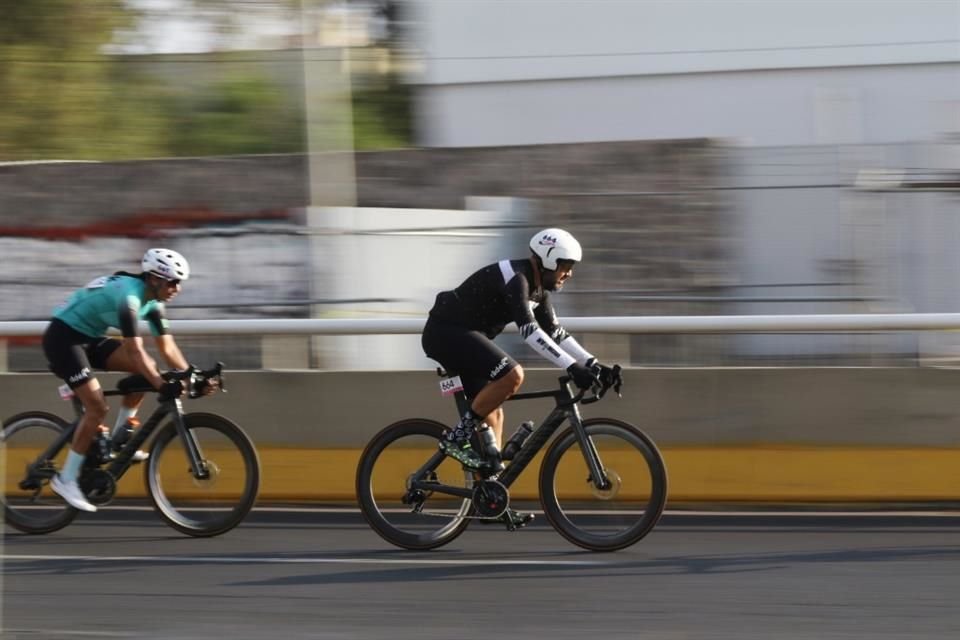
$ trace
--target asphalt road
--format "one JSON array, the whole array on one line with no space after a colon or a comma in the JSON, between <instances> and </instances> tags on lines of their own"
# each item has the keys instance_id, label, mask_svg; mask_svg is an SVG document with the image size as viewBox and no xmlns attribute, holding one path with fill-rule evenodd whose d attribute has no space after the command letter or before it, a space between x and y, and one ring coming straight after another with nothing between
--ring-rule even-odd
<instances>
[{"instance_id":1,"label":"asphalt road","mask_svg":"<svg viewBox=\"0 0 960 640\"><path fill-rule=\"evenodd\" d=\"M767 639L836 638L960 638L960 514L856 516L767 514L760 516L667 514L653 533L629 550L600 555L576 549L542 523L514 533L492 526L474 526L448 547L418 554L392 548L367 528L357 513L256 510L242 526L216 539L191 539L166 528L151 512L111 508L81 517L64 531L40 537L4 531L1 638L12 640L96 638L196 639L311 638L321 639L546 638Z\"/></svg>"}]
</instances>

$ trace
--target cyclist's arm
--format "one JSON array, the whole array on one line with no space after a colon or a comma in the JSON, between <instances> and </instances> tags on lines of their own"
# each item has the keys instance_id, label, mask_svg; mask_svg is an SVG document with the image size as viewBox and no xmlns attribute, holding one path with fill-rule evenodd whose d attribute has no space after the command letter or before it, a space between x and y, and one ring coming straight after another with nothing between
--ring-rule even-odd
<instances>
[{"instance_id":1,"label":"cyclist's arm","mask_svg":"<svg viewBox=\"0 0 960 640\"><path fill-rule=\"evenodd\" d=\"M159 352L163 357L169 367L173 369L184 370L188 368L189 364L176 344L172 335L168 334L156 336L156 345Z\"/></svg>"},{"instance_id":2,"label":"cyclist's arm","mask_svg":"<svg viewBox=\"0 0 960 640\"><path fill-rule=\"evenodd\" d=\"M511 308L514 319L525 342L537 353L557 366L564 369L577 362L576 358L559 346L555 340L540 326L534 316L529 299L529 284L526 278L521 274L515 274L506 284L505 290L507 303Z\"/></svg>"},{"instance_id":3,"label":"cyclist's arm","mask_svg":"<svg viewBox=\"0 0 960 640\"><path fill-rule=\"evenodd\" d=\"M534 311L534 315L539 325L561 348L575 358L578 363L589 365L597 359L586 350L560 325L554 308L548 294L545 294L544 300Z\"/></svg>"},{"instance_id":4,"label":"cyclist's arm","mask_svg":"<svg viewBox=\"0 0 960 640\"><path fill-rule=\"evenodd\" d=\"M154 388L160 389L165 382L159 374L155 361L145 350L142 339L138 334L138 313L140 306L139 300L133 296L127 296L120 304L118 311L118 326L124 338L121 348L125 350L126 354L135 367L137 373L143 375Z\"/></svg>"},{"instance_id":5,"label":"cyclist's arm","mask_svg":"<svg viewBox=\"0 0 960 640\"><path fill-rule=\"evenodd\" d=\"M146 319L155 338L157 349L169 367L173 369L184 370L188 368L189 364L176 343L173 337L169 332L169 322L165 315L165 307L158 303L147 313Z\"/></svg>"}]
</instances>

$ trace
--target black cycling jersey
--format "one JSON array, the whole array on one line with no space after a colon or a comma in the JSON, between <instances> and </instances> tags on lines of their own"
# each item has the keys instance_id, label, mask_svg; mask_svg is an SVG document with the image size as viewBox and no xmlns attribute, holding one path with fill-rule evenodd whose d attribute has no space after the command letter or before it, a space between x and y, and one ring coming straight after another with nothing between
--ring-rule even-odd
<instances>
[{"instance_id":1,"label":"black cycling jersey","mask_svg":"<svg viewBox=\"0 0 960 640\"><path fill-rule=\"evenodd\" d=\"M548 292L533 285L536 281L532 263L527 259L500 261L482 268L471 275L455 289L438 293L429 320L479 332L491 339L500 334L509 322L516 323L525 341L536 351L559 366L565 368L578 361L583 362L592 357L560 326Z\"/></svg>"},{"instance_id":2,"label":"black cycling jersey","mask_svg":"<svg viewBox=\"0 0 960 640\"><path fill-rule=\"evenodd\" d=\"M440 321L479 331L491 339L500 334L508 323L515 322L519 328L535 322L551 335L560 328L548 292L541 288L537 289L531 285L535 280L530 260L505 260L484 267L474 273L455 289L438 294L430 315Z\"/></svg>"}]
</instances>

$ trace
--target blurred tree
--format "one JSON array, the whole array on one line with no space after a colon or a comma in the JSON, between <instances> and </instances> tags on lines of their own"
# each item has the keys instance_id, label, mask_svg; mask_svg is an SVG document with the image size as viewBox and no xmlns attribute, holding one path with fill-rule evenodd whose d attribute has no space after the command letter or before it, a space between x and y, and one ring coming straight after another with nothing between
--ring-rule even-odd
<instances>
[{"instance_id":1,"label":"blurred tree","mask_svg":"<svg viewBox=\"0 0 960 640\"><path fill-rule=\"evenodd\" d=\"M354 141L355 148L359 150L370 150L403 147L410 146L412 138L412 90L410 86L401 82L397 72L384 75L362 88L355 88L352 95L353 111Z\"/></svg>"},{"instance_id":2,"label":"blurred tree","mask_svg":"<svg viewBox=\"0 0 960 640\"><path fill-rule=\"evenodd\" d=\"M156 8L136 0L0 0L0 161L57 159L72 160L112 160L151 157L295 152L304 150L304 121L302 98L276 86L272 78L251 73L206 85L187 86L159 78L135 56L117 55L118 45L136 43ZM362 149L408 146L410 137L410 91L393 72L361 83L353 95L355 145ZM324 0L260 0L251 3L234 0L180 0L187 15L198 15L215 24L222 38L242 27L241 14L247 18L259 11L284 16L293 24L301 24L301 10L311 11L331 4ZM397 14L387 1L379 8L391 21Z\"/></svg>"},{"instance_id":3,"label":"blurred tree","mask_svg":"<svg viewBox=\"0 0 960 640\"><path fill-rule=\"evenodd\" d=\"M63 159L95 159L143 156L163 152L165 128L163 115L154 110L147 89L114 67L102 48L112 42L115 31L133 25L139 14L121 0L44 0L38 3L3 0L0 4L0 116L0 160Z\"/></svg>"},{"instance_id":4,"label":"blurred tree","mask_svg":"<svg viewBox=\"0 0 960 640\"><path fill-rule=\"evenodd\" d=\"M305 149L303 115L289 100L282 96L268 80L250 75L239 75L220 82L196 94L187 94L174 101L176 127L171 133L171 154L179 156L222 155L299 152Z\"/></svg>"}]
</instances>

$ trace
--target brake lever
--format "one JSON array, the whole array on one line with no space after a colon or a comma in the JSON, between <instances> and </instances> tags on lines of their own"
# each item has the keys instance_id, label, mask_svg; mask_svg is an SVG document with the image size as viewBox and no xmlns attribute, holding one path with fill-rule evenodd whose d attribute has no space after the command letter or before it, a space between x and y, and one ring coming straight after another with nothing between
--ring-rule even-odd
<instances>
[{"instance_id":1,"label":"brake lever","mask_svg":"<svg viewBox=\"0 0 960 640\"><path fill-rule=\"evenodd\" d=\"M217 362L215 367L211 371L213 375L209 376L212 378L216 378L218 382L218 388L221 392L226 393L227 391L225 385L225 377L223 373L224 363L222 362Z\"/></svg>"},{"instance_id":2,"label":"brake lever","mask_svg":"<svg viewBox=\"0 0 960 640\"><path fill-rule=\"evenodd\" d=\"M613 388L616 393L617 393L618 397L622 398L622 394L621 391L623 383L623 380L621 372L622 368L619 364L613 366L613 377L614 381Z\"/></svg>"}]
</instances>

